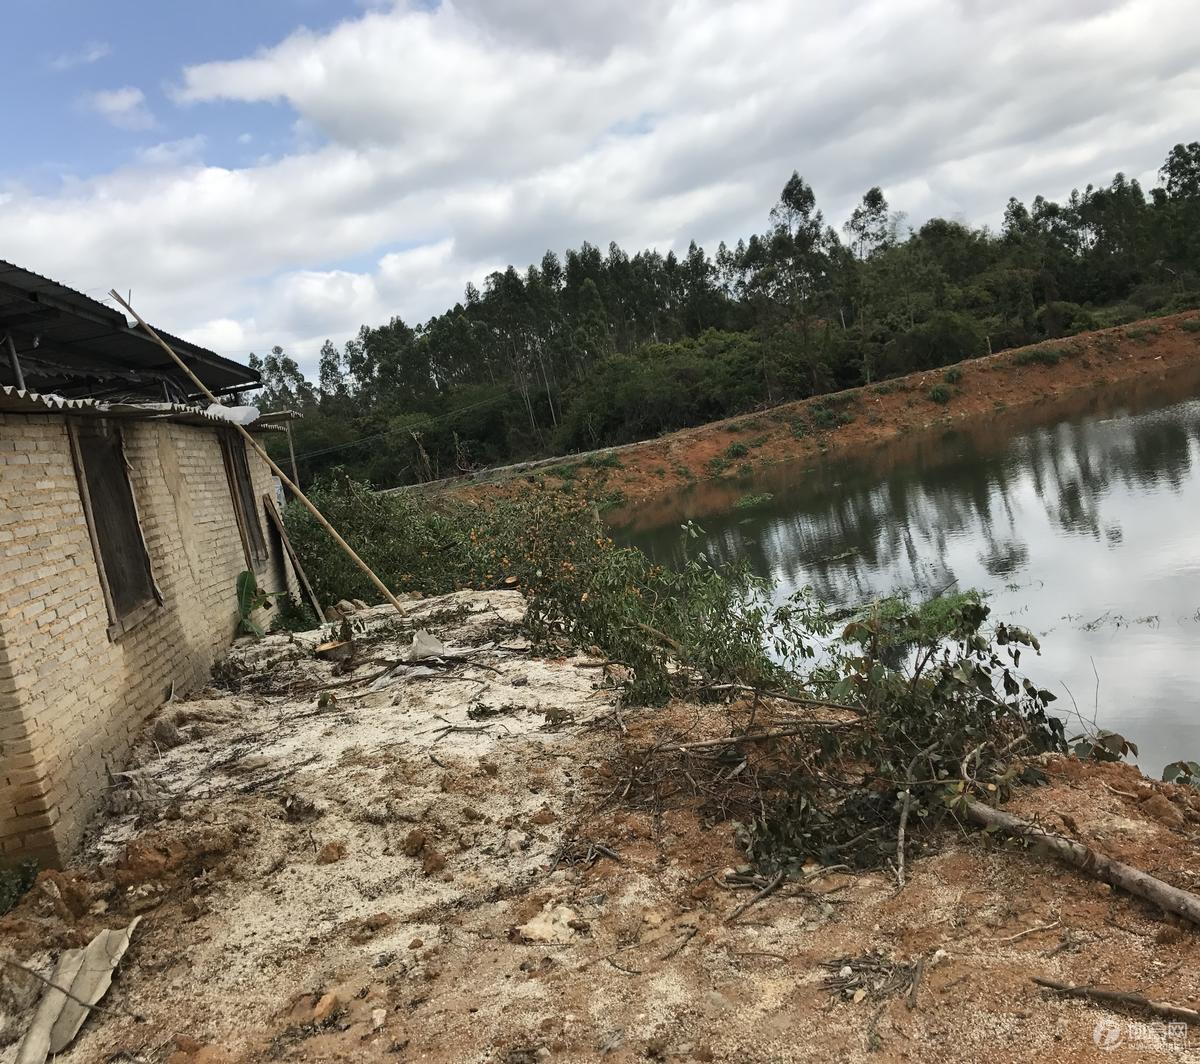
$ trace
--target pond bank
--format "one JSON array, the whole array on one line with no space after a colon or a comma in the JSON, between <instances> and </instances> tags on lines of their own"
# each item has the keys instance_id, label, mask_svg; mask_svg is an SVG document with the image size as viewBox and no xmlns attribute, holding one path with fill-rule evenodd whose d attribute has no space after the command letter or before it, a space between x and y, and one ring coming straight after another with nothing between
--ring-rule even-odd
<instances>
[{"instance_id":1,"label":"pond bank","mask_svg":"<svg viewBox=\"0 0 1200 1064\"><path fill-rule=\"evenodd\" d=\"M732 485L772 465L874 448L913 433L995 418L1008 412L1071 399L1096 389L1145 386L1183 372L1200 372L1200 314L1189 312L1002 352L860 388L799 401L681 431L652 440L546 464L485 473L474 479L447 482L442 489L474 498L515 490L517 484L533 478L615 508L626 502L640 506L705 481Z\"/></svg>"}]
</instances>

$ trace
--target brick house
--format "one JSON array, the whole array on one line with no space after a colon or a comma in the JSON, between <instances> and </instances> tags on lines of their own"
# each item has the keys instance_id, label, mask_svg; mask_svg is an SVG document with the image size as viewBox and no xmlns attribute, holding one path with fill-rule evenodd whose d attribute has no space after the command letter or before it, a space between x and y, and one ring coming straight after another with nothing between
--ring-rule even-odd
<instances>
[{"instance_id":1,"label":"brick house","mask_svg":"<svg viewBox=\"0 0 1200 1064\"><path fill-rule=\"evenodd\" d=\"M51 865L65 862L149 716L170 696L200 685L235 634L237 574L251 568L265 590L295 589L294 576L269 511L277 480L227 421L214 417L167 355L108 305L0 260L0 860L30 857ZM171 336L168 341L215 394L234 395L259 383L252 370Z\"/></svg>"}]
</instances>

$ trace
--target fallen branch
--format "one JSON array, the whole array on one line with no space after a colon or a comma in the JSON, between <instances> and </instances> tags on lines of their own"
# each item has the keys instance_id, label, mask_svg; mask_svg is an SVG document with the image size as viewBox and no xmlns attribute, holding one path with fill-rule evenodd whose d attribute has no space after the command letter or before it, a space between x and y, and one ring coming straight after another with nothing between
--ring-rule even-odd
<instances>
[{"instance_id":1,"label":"fallen branch","mask_svg":"<svg viewBox=\"0 0 1200 1064\"><path fill-rule=\"evenodd\" d=\"M1116 1004L1141 1009L1168 1020L1200 1025L1200 1012L1170 1003L1155 1001L1136 993L1098 989L1087 986L1077 986L1039 977L1032 977L1034 983L1067 997L1079 998L1102 1004Z\"/></svg>"},{"instance_id":2,"label":"fallen branch","mask_svg":"<svg viewBox=\"0 0 1200 1064\"><path fill-rule=\"evenodd\" d=\"M1139 869L1108 857L1078 842L1063 837L1013 815L969 799L965 803L966 818L982 826L1013 837L1029 840L1071 865L1105 882L1151 902L1163 910L1180 916L1200 926L1200 896L1175 887Z\"/></svg>"},{"instance_id":3,"label":"fallen branch","mask_svg":"<svg viewBox=\"0 0 1200 1064\"><path fill-rule=\"evenodd\" d=\"M757 732L751 732L714 739L699 740L672 746L665 746L658 749L663 752L680 752L724 746L743 742L760 741L803 734L815 728L857 726L857 722L813 722L802 725Z\"/></svg>"},{"instance_id":4,"label":"fallen branch","mask_svg":"<svg viewBox=\"0 0 1200 1064\"><path fill-rule=\"evenodd\" d=\"M911 788L913 780L913 774L918 761L927 756L939 745L935 742L919 752L912 758L907 767L903 802L897 836L897 870L898 890L903 888L905 884L905 841L906 827L909 815L911 803Z\"/></svg>"},{"instance_id":5,"label":"fallen branch","mask_svg":"<svg viewBox=\"0 0 1200 1064\"><path fill-rule=\"evenodd\" d=\"M747 693L751 693L763 698L770 698L800 705L841 710L859 715L865 713L864 709L843 703L828 700L797 696L778 691L758 688L743 684L727 683L705 685L704 690L711 691L739 691Z\"/></svg>"},{"instance_id":6,"label":"fallen branch","mask_svg":"<svg viewBox=\"0 0 1200 1064\"><path fill-rule=\"evenodd\" d=\"M733 922L754 905L765 898L778 889L785 877L786 872L780 871L760 890L747 901L741 904L731 912L724 922L728 924Z\"/></svg>"},{"instance_id":7,"label":"fallen branch","mask_svg":"<svg viewBox=\"0 0 1200 1064\"><path fill-rule=\"evenodd\" d=\"M1057 919L1051 923L1036 926L1007 937L994 939L992 941L997 944L1010 944L1021 940L1033 934L1044 931L1057 929L1061 927L1061 920Z\"/></svg>"},{"instance_id":8,"label":"fallen branch","mask_svg":"<svg viewBox=\"0 0 1200 1064\"><path fill-rule=\"evenodd\" d=\"M126 1016L138 1023L148 1022L144 1015L113 1005L101 1005L95 1002L90 1002L76 995L69 989L44 976L35 970L8 958L0 958L7 965L32 977L48 988L56 991L85 1008L94 1011L114 1016Z\"/></svg>"}]
</instances>

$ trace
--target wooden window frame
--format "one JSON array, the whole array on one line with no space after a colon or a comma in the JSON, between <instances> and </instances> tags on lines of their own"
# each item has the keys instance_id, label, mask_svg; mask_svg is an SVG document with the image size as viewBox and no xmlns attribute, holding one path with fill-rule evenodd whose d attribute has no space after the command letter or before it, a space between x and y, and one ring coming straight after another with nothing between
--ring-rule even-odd
<instances>
[{"instance_id":1,"label":"wooden window frame","mask_svg":"<svg viewBox=\"0 0 1200 1064\"><path fill-rule=\"evenodd\" d=\"M119 616L104 560L96 524L91 493L88 485L79 433L80 421L67 418L66 428L81 501L109 621L107 635L110 641L116 641L163 607L165 599L155 578L131 475L131 467L125 454L124 435L120 426L106 420L117 439L117 449L129 493L134 519L138 532L138 543L151 591L151 599L134 607L123 616Z\"/></svg>"},{"instance_id":2,"label":"wooden window frame","mask_svg":"<svg viewBox=\"0 0 1200 1064\"><path fill-rule=\"evenodd\" d=\"M265 531L255 503L256 498L245 441L234 429L220 431L219 441L233 508L247 569L259 575L268 566L271 554ZM246 492L244 497L239 486L239 472L237 465L239 455L246 478Z\"/></svg>"}]
</instances>

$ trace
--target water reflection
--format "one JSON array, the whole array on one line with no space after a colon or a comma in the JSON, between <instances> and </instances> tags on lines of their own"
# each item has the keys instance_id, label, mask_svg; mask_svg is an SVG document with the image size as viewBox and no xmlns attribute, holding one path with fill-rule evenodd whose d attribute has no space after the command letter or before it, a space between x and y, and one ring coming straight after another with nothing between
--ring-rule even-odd
<instances>
[{"instance_id":1,"label":"water reflection","mask_svg":"<svg viewBox=\"0 0 1200 1064\"><path fill-rule=\"evenodd\" d=\"M1200 632L1200 478L1200 390L1195 381L1175 382L1137 396L1091 398L1085 412L1045 409L985 425L911 438L867 457L829 462L817 468L780 467L732 491L774 493L769 505L748 513L731 508L731 499L715 512L704 492L680 495L656 528L630 529L627 536L663 563L677 561L679 520L698 514L707 533L702 547L715 562L746 559L755 571L778 581L781 597L806 584L830 604L852 605L902 588L922 595L953 585L989 590L996 615L1019 621L1047 637L1044 656L1029 669L1044 684L1057 683L1064 705L1077 698L1082 713L1140 742L1147 772L1182 755L1200 758L1200 682L1188 666Z\"/></svg>"}]
</instances>

